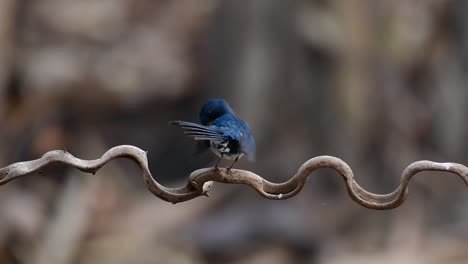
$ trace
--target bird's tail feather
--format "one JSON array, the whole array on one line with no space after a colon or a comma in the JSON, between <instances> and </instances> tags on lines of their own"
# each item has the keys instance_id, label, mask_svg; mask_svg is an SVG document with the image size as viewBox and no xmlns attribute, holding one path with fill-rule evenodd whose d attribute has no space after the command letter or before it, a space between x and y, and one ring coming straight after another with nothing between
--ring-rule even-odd
<instances>
[{"instance_id":1,"label":"bird's tail feather","mask_svg":"<svg viewBox=\"0 0 468 264\"><path fill-rule=\"evenodd\" d=\"M226 137L220 132L208 127L194 123L183 121L172 121L168 124L175 125L180 127L184 130L184 134L193 138L196 140L224 140Z\"/></svg>"}]
</instances>

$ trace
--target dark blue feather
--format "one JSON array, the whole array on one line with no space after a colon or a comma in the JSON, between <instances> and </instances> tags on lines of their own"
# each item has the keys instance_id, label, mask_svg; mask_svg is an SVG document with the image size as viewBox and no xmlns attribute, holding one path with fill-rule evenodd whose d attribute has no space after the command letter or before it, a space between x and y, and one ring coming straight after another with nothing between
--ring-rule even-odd
<instances>
[{"instance_id":1,"label":"dark blue feather","mask_svg":"<svg viewBox=\"0 0 468 264\"><path fill-rule=\"evenodd\" d=\"M184 121L173 121L169 123L183 128L185 134L202 143L204 149L209 148L221 158L235 159L230 168L241 157L245 154L252 162L255 158L255 141L250 127L245 122L238 118L225 100L219 99L213 99L205 103L200 112L200 121L202 125Z\"/></svg>"}]
</instances>

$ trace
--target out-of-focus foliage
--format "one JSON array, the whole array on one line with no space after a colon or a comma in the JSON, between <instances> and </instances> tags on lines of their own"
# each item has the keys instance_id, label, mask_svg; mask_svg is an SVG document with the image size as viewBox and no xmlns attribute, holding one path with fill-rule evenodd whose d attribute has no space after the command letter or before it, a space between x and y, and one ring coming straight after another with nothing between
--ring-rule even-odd
<instances>
[{"instance_id":1,"label":"out-of-focus foliage","mask_svg":"<svg viewBox=\"0 0 468 264\"><path fill-rule=\"evenodd\" d=\"M164 1L160 0L66 0L2 0L0 4L0 166L23 160L34 159L51 149L64 149L82 158L95 158L114 145L133 144L149 151L151 171L163 183L173 186L182 184L193 169L209 165L210 155L194 155L193 143L178 130L167 126L167 121L177 119L196 121L200 105L209 98L223 97L254 130L258 151L256 163L241 162L236 166L251 170L273 181L286 180L308 158L324 154L339 156L351 165L360 184L372 191L389 192L396 186L402 168L414 160L450 161L468 164L468 126L466 122L468 47L468 1L464 0L329 0ZM39 174L21 179L0 188L0 263L417 263L465 263L468 258L468 194L457 178L438 173L423 173L412 183L409 199L402 207L391 211L373 211L362 208L350 201L338 176L326 169L314 174L305 191L288 201L267 201L246 187L216 185L211 197L172 205L153 197L145 188L136 166L123 160L113 162L94 176L60 166L53 166Z\"/></svg>"}]
</instances>

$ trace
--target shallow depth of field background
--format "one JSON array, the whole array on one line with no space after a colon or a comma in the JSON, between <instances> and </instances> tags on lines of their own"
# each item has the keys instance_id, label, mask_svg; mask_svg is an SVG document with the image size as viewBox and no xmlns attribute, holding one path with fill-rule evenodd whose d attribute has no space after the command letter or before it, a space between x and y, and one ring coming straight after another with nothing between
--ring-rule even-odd
<instances>
[{"instance_id":1,"label":"shallow depth of field background","mask_svg":"<svg viewBox=\"0 0 468 264\"><path fill-rule=\"evenodd\" d=\"M132 144L148 151L150 168L158 181L169 186L181 186L194 169L212 165L212 155L194 155L194 145L179 129L166 125L171 119L198 121L198 112L203 102L211 98L224 97L242 118L252 126L257 142L257 162L240 161L235 167L251 170L272 181L286 181L308 158L325 154L340 157L352 166L358 183L370 191L387 194L396 188L402 169L415 160L452 161L468 165L467 123L468 81L468 1L430 0L309 0L295 1L273 0L183 0L175 1L153 0L34 0L1 0L0 5L0 166L37 158L49 150L64 149L81 158L94 159L114 145ZM323 169L314 173L299 196L285 201L267 201L245 186L215 184L210 198L202 197L174 206L149 194L136 166L129 160L114 160L94 176L60 165L53 165L43 171L0 187L0 263L115 263L236 263L331 263L465 263L468 259L468 190L456 176L443 173L420 173L410 185L410 195L402 207L389 211L372 211L355 204L347 195L342 181L335 171Z\"/></svg>"}]
</instances>

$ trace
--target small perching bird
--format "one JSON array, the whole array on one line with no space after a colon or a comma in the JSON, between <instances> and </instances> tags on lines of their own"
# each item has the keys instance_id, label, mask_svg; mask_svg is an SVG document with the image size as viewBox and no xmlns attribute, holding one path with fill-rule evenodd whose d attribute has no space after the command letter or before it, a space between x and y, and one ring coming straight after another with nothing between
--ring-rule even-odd
<instances>
[{"instance_id":1,"label":"small perching bird","mask_svg":"<svg viewBox=\"0 0 468 264\"><path fill-rule=\"evenodd\" d=\"M198 141L204 141L209 143L210 148L219 158L214 168L218 168L220 161L224 158L234 161L228 169L231 169L236 162L244 155L252 162L255 158L255 141L250 127L245 122L238 118L225 100L221 99L211 99L204 104L199 114L200 124L183 121L171 121L170 124L176 125L184 129L184 133L189 136Z\"/></svg>"}]
</instances>

